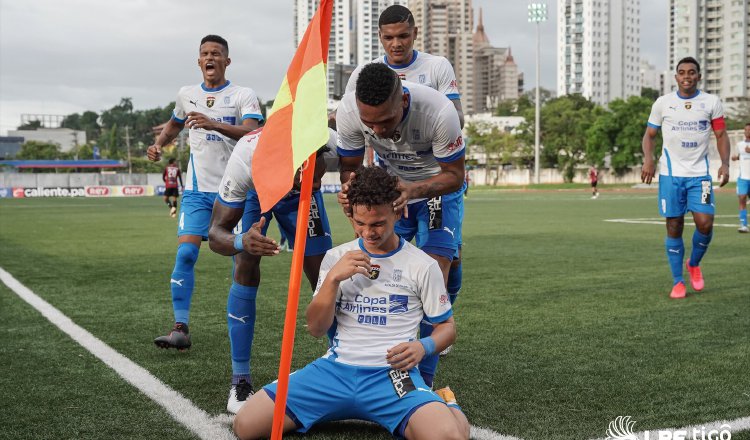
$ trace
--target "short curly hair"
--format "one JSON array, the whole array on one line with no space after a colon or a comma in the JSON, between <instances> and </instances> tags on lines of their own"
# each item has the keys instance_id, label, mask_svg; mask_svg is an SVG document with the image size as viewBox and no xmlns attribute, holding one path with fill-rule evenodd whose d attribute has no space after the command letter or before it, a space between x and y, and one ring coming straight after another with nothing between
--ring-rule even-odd
<instances>
[{"instance_id":1,"label":"short curly hair","mask_svg":"<svg viewBox=\"0 0 750 440\"><path fill-rule=\"evenodd\" d=\"M387 101L395 92L400 85L400 80L395 72L383 63L376 62L365 65L360 72L356 84L356 99L364 104L372 106L377 106Z\"/></svg>"},{"instance_id":2,"label":"short curly hair","mask_svg":"<svg viewBox=\"0 0 750 440\"><path fill-rule=\"evenodd\" d=\"M385 205L389 205L400 196L400 192L397 188L398 182L398 177L389 175L383 168L377 166L365 167L360 166L355 172L355 176L347 193L347 197L351 206L360 205L364 205L369 209L374 206Z\"/></svg>"}]
</instances>

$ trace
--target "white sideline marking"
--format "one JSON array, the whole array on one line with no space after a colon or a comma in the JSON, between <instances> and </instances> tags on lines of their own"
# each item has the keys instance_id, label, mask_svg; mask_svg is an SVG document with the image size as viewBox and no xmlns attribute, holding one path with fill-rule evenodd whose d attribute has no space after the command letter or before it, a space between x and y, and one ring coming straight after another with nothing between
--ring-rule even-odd
<instances>
[{"instance_id":1,"label":"white sideline marking","mask_svg":"<svg viewBox=\"0 0 750 440\"><path fill-rule=\"evenodd\" d=\"M637 224L648 224L665 225L665 218L657 218L651 217L649 218L631 218L609 219L603 220L606 222L620 223ZM738 227L738 224L732 224L714 223L713 226L722 227ZM730 217L733 218L737 216L732 215L715 215L714 218ZM695 226L694 222L687 219L686 218L685 225L690 226Z\"/></svg>"},{"instance_id":2,"label":"white sideline marking","mask_svg":"<svg viewBox=\"0 0 750 440\"><path fill-rule=\"evenodd\" d=\"M228 440L236 438L226 427L219 423L215 423L210 415L197 407L189 400L163 383L146 370L119 353L78 325L53 306L28 289L5 270L0 267L0 279L20 297L38 311L51 322L112 369L128 382L161 406L178 422L203 440Z\"/></svg>"},{"instance_id":3,"label":"white sideline marking","mask_svg":"<svg viewBox=\"0 0 750 440\"><path fill-rule=\"evenodd\" d=\"M711 430L719 430L726 429L732 433L736 433L747 430L750 430L750 416L733 420L723 420L693 425L681 428L668 428L643 431L633 434L640 440L645 439L646 433L648 433L650 439L656 439L658 435L658 431L671 431L682 430L686 431L688 435L686 438L693 438L693 429L697 429L699 434L702 430L707 433ZM607 436L603 438L593 439L594 440L607 440Z\"/></svg>"}]
</instances>

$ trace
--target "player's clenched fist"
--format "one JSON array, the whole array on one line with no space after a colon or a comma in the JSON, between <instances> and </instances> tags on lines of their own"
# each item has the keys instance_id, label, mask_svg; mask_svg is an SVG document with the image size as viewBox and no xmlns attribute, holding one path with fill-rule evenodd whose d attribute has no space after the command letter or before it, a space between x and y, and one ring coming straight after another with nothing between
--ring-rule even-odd
<instances>
[{"instance_id":1,"label":"player's clenched fist","mask_svg":"<svg viewBox=\"0 0 750 440\"><path fill-rule=\"evenodd\" d=\"M329 272L328 276L332 277L333 281L340 282L357 274L368 276L371 269L370 259L368 255L362 251L349 251L343 255L341 259L337 262Z\"/></svg>"}]
</instances>

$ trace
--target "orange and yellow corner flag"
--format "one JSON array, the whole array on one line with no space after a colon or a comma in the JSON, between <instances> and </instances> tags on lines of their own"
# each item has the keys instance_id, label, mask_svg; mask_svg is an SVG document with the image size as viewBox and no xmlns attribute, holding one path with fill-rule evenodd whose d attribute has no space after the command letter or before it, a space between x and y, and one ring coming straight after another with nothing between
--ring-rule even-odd
<instances>
[{"instance_id":1,"label":"orange and yellow corner flag","mask_svg":"<svg viewBox=\"0 0 750 440\"><path fill-rule=\"evenodd\" d=\"M297 49L278 93L255 152L252 163L252 173L254 185L259 197L262 213L270 210L292 187L296 171L310 155L327 142L329 138L327 122L327 90L326 69L332 14L333 0L322 0Z\"/></svg>"}]
</instances>

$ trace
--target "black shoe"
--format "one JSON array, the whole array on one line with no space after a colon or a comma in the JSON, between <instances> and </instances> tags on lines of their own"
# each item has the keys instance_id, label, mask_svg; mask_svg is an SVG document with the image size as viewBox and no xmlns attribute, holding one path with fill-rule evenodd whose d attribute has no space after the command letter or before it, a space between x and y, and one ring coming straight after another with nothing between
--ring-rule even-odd
<instances>
[{"instance_id":1,"label":"black shoe","mask_svg":"<svg viewBox=\"0 0 750 440\"><path fill-rule=\"evenodd\" d=\"M244 379L240 379L239 383L231 386L227 404L227 411L233 414L237 414L237 413L248 398L254 394L253 385Z\"/></svg>"},{"instance_id":2,"label":"black shoe","mask_svg":"<svg viewBox=\"0 0 750 440\"><path fill-rule=\"evenodd\" d=\"M154 342L157 347L166 349L175 348L181 351L188 349L192 346L187 323L186 324L179 322L174 324L174 326L171 332L165 336L160 336L154 339Z\"/></svg>"}]
</instances>

